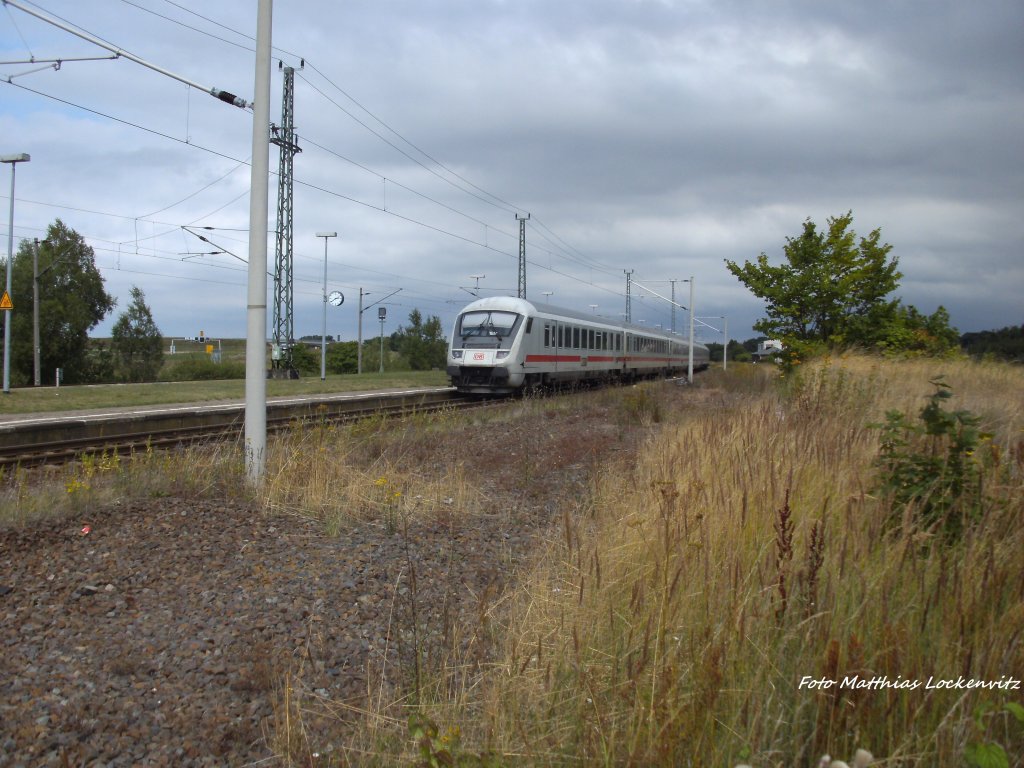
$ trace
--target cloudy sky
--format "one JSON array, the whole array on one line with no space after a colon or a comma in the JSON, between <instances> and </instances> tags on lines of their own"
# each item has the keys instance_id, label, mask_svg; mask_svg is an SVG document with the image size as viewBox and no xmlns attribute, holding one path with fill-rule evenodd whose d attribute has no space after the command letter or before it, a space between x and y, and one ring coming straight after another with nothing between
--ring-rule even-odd
<instances>
[{"instance_id":1,"label":"cloudy sky","mask_svg":"<svg viewBox=\"0 0 1024 768\"><path fill-rule=\"evenodd\" d=\"M723 260L781 259L783 244L809 218L820 224L851 209L860 235L880 227L904 275L898 296L927 313L944 304L961 332L1024 323L1024 3L867 0L862 2L697 0L275 0L271 120L280 121L282 84L278 61L295 68L295 123L301 149L294 162L295 335L320 335L325 242L315 232L338 231L327 244L327 288L345 293L345 304L328 312L328 333L354 339L360 288L367 304L387 296L389 334L415 308L449 323L478 283L480 295L516 294L519 216L527 215L527 297L616 318L625 310L625 270L633 270L632 319L669 326L672 282L680 305L690 303L686 278L694 277L696 314L747 339L763 307L726 269ZM118 307L94 334L106 335L134 285L141 287L165 336L241 337L245 335L252 114L127 60L73 61L109 53L7 4L0 13L0 154L28 152L32 161L17 167L14 236L39 238L57 217L86 238ZM43 0L30 5L190 81L253 98L256 0ZM271 178L269 229L276 227L277 178ZM379 331L375 306L364 314L364 335ZM9 209L9 166L2 166L2 210ZM697 338L717 342L721 334L705 328ZM270 166L276 175L279 152L271 147Z\"/></svg>"}]
</instances>

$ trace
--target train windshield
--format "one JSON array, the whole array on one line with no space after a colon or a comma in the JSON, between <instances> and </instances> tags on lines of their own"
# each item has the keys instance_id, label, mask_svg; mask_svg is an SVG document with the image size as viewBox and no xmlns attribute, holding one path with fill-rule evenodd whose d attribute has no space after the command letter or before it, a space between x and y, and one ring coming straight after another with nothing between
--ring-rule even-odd
<instances>
[{"instance_id":1,"label":"train windshield","mask_svg":"<svg viewBox=\"0 0 1024 768\"><path fill-rule=\"evenodd\" d=\"M458 333L464 341L469 338L475 337L496 338L500 340L513 334L517 322L520 316L514 312L487 310L483 311L472 311L464 313L460 319Z\"/></svg>"}]
</instances>

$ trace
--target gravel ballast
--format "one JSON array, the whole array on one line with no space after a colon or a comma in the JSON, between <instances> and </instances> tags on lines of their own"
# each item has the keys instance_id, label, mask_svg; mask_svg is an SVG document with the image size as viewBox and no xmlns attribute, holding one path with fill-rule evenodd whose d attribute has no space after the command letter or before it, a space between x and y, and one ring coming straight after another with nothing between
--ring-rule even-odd
<instances>
[{"instance_id":1,"label":"gravel ballast","mask_svg":"<svg viewBox=\"0 0 1024 768\"><path fill-rule=\"evenodd\" d=\"M426 669L455 646L464 659L488 654L480 622L559 523L566 504L586 493L590 472L632 446L636 434L614 421L598 398L588 406L548 413L532 408L501 428L505 441L498 448L486 429L456 428L438 446L441 463L463 462L467 478L486 473L487 509L411 520L399 530L380 521L354 521L330 537L320 522L298 514L272 514L238 499L164 498L124 501L70 516L0 530L0 766L73 765L276 765L285 684L340 710L360 709L409 685L416 654Z\"/></svg>"}]
</instances>

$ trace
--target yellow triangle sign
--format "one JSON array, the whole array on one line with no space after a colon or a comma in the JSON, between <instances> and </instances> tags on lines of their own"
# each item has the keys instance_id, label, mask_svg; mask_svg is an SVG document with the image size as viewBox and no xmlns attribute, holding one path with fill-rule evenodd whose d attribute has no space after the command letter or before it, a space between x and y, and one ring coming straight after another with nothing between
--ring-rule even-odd
<instances>
[{"instance_id":1,"label":"yellow triangle sign","mask_svg":"<svg viewBox=\"0 0 1024 768\"><path fill-rule=\"evenodd\" d=\"M4 291L0 300L0 310L13 310L14 306L10 296L8 292Z\"/></svg>"}]
</instances>

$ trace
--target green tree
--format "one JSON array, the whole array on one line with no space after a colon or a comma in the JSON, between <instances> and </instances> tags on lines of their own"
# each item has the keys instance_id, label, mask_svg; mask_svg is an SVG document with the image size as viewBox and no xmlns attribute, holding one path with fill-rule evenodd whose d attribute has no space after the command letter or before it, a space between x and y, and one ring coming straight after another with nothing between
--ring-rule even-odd
<instances>
[{"instance_id":1,"label":"green tree","mask_svg":"<svg viewBox=\"0 0 1024 768\"><path fill-rule=\"evenodd\" d=\"M879 330L878 345L881 349L913 354L942 355L951 353L959 349L959 338L958 331L949 325L949 314L941 304L934 313L926 316L913 306L900 304L896 308L888 324Z\"/></svg>"},{"instance_id":2,"label":"green tree","mask_svg":"<svg viewBox=\"0 0 1024 768\"><path fill-rule=\"evenodd\" d=\"M887 298L897 287L901 274L897 269L897 258L890 258L891 244L881 243L879 228L860 240L852 230L852 211L842 216L828 218L827 231L820 231L810 218L804 222L802 234L795 238L788 238L784 247L785 262L778 266L771 265L766 254L762 252L755 263L745 262L742 266L726 259L727 268L757 296L766 300L767 317L755 323L754 328L772 338L781 339L791 350L820 344L827 345L861 344L874 346L897 311L898 302Z\"/></svg>"},{"instance_id":3,"label":"green tree","mask_svg":"<svg viewBox=\"0 0 1024 768\"><path fill-rule=\"evenodd\" d=\"M162 338L161 333L154 320L150 309L146 303L143 291L134 285L131 289L132 301L126 310L119 316L112 329L111 347L113 353L116 374L119 379L132 382L155 381L163 362Z\"/></svg>"},{"instance_id":4,"label":"green tree","mask_svg":"<svg viewBox=\"0 0 1024 768\"><path fill-rule=\"evenodd\" d=\"M425 321L417 308L410 311L408 327L400 327L397 333L398 349L412 370L429 370L433 368L442 368L445 364L447 343L442 328L440 320L437 316L432 316Z\"/></svg>"},{"instance_id":5,"label":"green tree","mask_svg":"<svg viewBox=\"0 0 1024 768\"><path fill-rule=\"evenodd\" d=\"M326 366L328 372L336 374L353 374L357 372L358 366L358 343L354 340L330 344L327 349Z\"/></svg>"},{"instance_id":6,"label":"green tree","mask_svg":"<svg viewBox=\"0 0 1024 768\"><path fill-rule=\"evenodd\" d=\"M300 375L307 376L315 375L319 377L320 369L321 353L320 344L315 346L298 341L292 346L292 362L295 369Z\"/></svg>"},{"instance_id":7,"label":"green tree","mask_svg":"<svg viewBox=\"0 0 1024 768\"><path fill-rule=\"evenodd\" d=\"M1024 363L1024 325L999 329L964 333L960 340L961 345L966 353L972 356L990 356Z\"/></svg>"},{"instance_id":8,"label":"green tree","mask_svg":"<svg viewBox=\"0 0 1024 768\"><path fill-rule=\"evenodd\" d=\"M88 382L94 368L88 360L88 335L115 306L115 299L105 292L103 279L95 263L94 253L81 236L58 219L48 227L46 238L39 246L39 271L40 365L44 380L52 380L53 371L60 366L64 371L64 380L67 384ZM33 382L33 244L22 239L12 265L12 296L15 306L12 316L11 373L13 383L24 385Z\"/></svg>"},{"instance_id":9,"label":"green tree","mask_svg":"<svg viewBox=\"0 0 1024 768\"><path fill-rule=\"evenodd\" d=\"M733 361L738 362L750 361L751 357L742 343L735 339L730 339L728 347L728 358L731 363ZM723 344L716 342L706 342L710 355L711 362L721 362L723 357Z\"/></svg>"}]
</instances>

